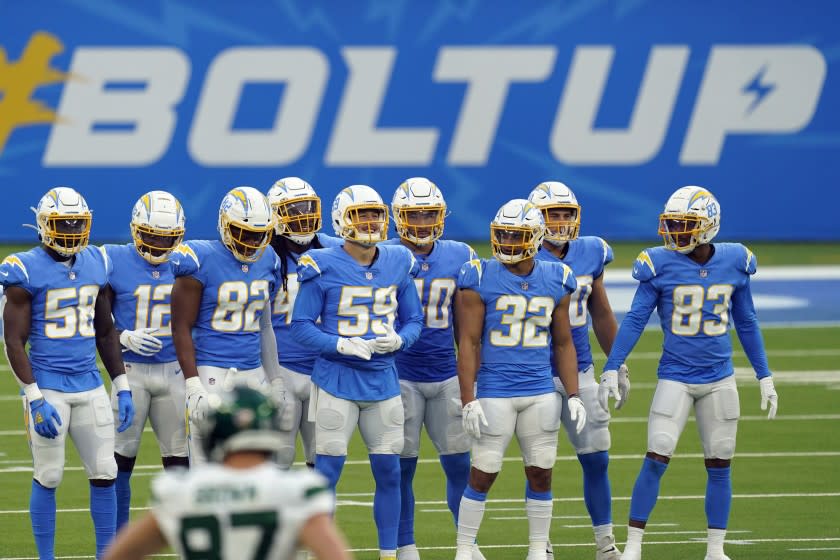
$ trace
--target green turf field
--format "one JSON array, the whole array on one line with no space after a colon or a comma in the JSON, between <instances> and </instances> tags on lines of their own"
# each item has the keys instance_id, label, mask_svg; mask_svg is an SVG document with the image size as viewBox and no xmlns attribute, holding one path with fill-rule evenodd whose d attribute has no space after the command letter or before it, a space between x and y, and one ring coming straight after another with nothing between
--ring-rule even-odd
<instances>
[{"instance_id":1,"label":"green turf field","mask_svg":"<svg viewBox=\"0 0 840 560\"><path fill-rule=\"evenodd\" d=\"M780 397L780 415L771 423L759 411L759 389L749 370L738 370L742 412L737 456L733 463L734 497L727 550L733 560L840 558L840 411L839 328L766 330L767 346ZM695 425L690 422L663 482L660 500L648 525L645 560L666 560L703 557L705 472ZM35 554L28 516L28 499L31 480L30 458L22 423L21 407L8 366L0 365L0 493L2 497L0 558L32 558ZM647 413L652 395L661 337L657 331L646 331L630 362L633 387L628 405L613 417L611 474L617 539L623 543L631 490L645 449ZM527 534L524 506L524 478L514 445L491 495L479 539L489 560L525 559ZM563 435L554 476L555 509L551 535L558 559L590 559L594 556L591 531L582 499L579 467ZM430 444L425 441L416 478L418 544L425 560L452 558L454 554L454 530L445 502L442 473ZM372 479L361 442L355 439L339 488L338 522L347 535L358 559L375 560L377 547L372 516ZM68 445L67 470L58 494L57 556L82 559L93 550L92 526L88 510L88 485L72 445ZM153 434L145 434L134 477L134 515L140 514L148 498L148 482L159 466ZM737 368L749 367L741 351L736 352Z\"/></svg>"}]
</instances>

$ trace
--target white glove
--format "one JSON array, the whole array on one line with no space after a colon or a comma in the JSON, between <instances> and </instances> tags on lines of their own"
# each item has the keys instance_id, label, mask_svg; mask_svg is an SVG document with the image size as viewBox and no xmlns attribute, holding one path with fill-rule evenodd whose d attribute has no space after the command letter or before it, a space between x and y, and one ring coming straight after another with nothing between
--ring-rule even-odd
<instances>
[{"instance_id":1,"label":"white glove","mask_svg":"<svg viewBox=\"0 0 840 560\"><path fill-rule=\"evenodd\" d=\"M462 411L462 420L464 431L473 438L478 439L481 437L480 425L489 426L480 403L477 399L464 404Z\"/></svg>"},{"instance_id":2,"label":"white glove","mask_svg":"<svg viewBox=\"0 0 840 560\"><path fill-rule=\"evenodd\" d=\"M600 379L600 384L598 390L598 400L600 405L605 411L609 412L609 397L612 396L615 400L617 409L622 399L619 389L618 380L618 372L615 370L607 370L602 373Z\"/></svg>"},{"instance_id":3,"label":"white glove","mask_svg":"<svg viewBox=\"0 0 840 560\"><path fill-rule=\"evenodd\" d=\"M157 338L151 335L159 329L155 328L143 328L136 330L125 330L120 333L119 340L125 351L129 350L137 354L144 356L152 356L162 349L163 343Z\"/></svg>"},{"instance_id":4,"label":"white glove","mask_svg":"<svg viewBox=\"0 0 840 560\"><path fill-rule=\"evenodd\" d=\"M587 414L582 400L578 396L575 396L568 398L567 403L570 415L570 419L575 422L576 433L580 434L586 423Z\"/></svg>"},{"instance_id":5,"label":"white glove","mask_svg":"<svg viewBox=\"0 0 840 560\"><path fill-rule=\"evenodd\" d=\"M346 338L340 337L337 342L336 349L340 354L357 357L363 360L370 360L372 355L372 351L367 341L359 337Z\"/></svg>"},{"instance_id":6,"label":"white glove","mask_svg":"<svg viewBox=\"0 0 840 560\"><path fill-rule=\"evenodd\" d=\"M205 421L209 407L208 394L201 381L198 377L193 377L185 380L185 392L188 417L196 426Z\"/></svg>"},{"instance_id":7,"label":"white glove","mask_svg":"<svg viewBox=\"0 0 840 560\"><path fill-rule=\"evenodd\" d=\"M281 417L286 407L286 388L284 380L278 377L272 380L270 386L270 394L274 401L277 408L277 418Z\"/></svg>"},{"instance_id":8,"label":"white glove","mask_svg":"<svg viewBox=\"0 0 840 560\"><path fill-rule=\"evenodd\" d=\"M759 380L759 383L761 395L761 410L767 410L768 402L770 406L767 418L771 420L775 418L778 406L778 397L774 385L774 383L770 375Z\"/></svg>"},{"instance_id":9,"label":"white glove","mask_svg":"<svg viewBox=\"0 0 840 560\"><path fill-rule=\"evenodd\" d=\"M627 402L631 386L629 378L630 374L629 370L625 364L622 364L619 368L617 381L620 400L617 400L615 404L615 409L618 410Z\"/></svg>"},{"instance_id":10,"label":"white glove","mask_svg":"<svg viewBox=\"0 0 840 560\"><path fill-rule=\"evenodd\" d=\"M373 353L382 354L392 353L398 350L402 347L403 341L393 328L391 324L386 322L384 325L386 331L385 335L367 341Z\"/></svg>"}]
</instances>

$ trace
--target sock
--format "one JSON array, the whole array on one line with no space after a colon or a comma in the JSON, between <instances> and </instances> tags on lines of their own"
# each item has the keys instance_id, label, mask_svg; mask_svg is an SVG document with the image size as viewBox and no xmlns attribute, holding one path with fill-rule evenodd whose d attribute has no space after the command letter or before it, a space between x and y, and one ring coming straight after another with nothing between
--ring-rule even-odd
<instances>
[{"instance_id":1,"label":"sock","mask_svg":"<svg viewBox=\"0 0 840 560\"><path fill-rule=\"evenodd\" d=\"M371 469L376 483L374 497L373 514L377 529L380 552L380 558L386 552L395 557L401 508L400 495L400 464L399 455L391 454L369 454Z\"/></svg>"},{"instance_id":2,"label":"sock","mask_svg":"<svg viewBox=\"0 0 840 560\"><path fill-rule=\"evenodd\" d=\"M645 457L642 467L635 483L631 498L630 513L630 519L640 521L646 522L656 503L659 491L660 480L668 465L664 463Z\"/></svg>"},{"instance_id":3,"label":"sock","mask_svg":"<svg viewBox=\"0 0 840 560\"><path fill-rule=\"evenodd\" d=\"M46 488L33 479L30 500L30 515L33 534L39 558L43 560L54 560L54 549L56 514L56 488Z\"/></svg>"},{"instance_id":4,"label":"sock","mask_svg":"<svg viewBox=\"0 0 840 560\"><path fill-rule=\"evenodd\" d=\"M398 547L396 552L397 560L420 560L419 552L416 545L412 543L407 545L402 545Z\"/></svg>"},{"instance_id":5,"label":"sock","mask_svg":"<svg viewBox=\"0 0 840 560\"><path fill-rule=\"evenodd\" d=\"M642 541L645 529L629 526L628 525L627 539L625 545L624 553L627 554L634 551L640 555Z\"/></svg>"},{"instance_id":6,"label":"sock","mask_svg":"<svg viewBox=\"0 0 840 560\"><path fill-rule=\"evenodd\" d=\"M728 522L732 498L731 471L731 467L719 468L710 468L706 468L708 474L705 501L705 509L709 528L720 529L726 529Z\"/></svg>"},{"instance_id":7,"label":"sock","mask_svg":"<svg viewBox=\"0 0 840 560\"><path fill-rule=\"evenodd\" d=\"M441 455L439 459L442 467L446 476L446 494L447 504L453 516L456 527L458 522L458 513L461 499L467 486L470 468L470 456L469 452L455 454Z\"/></svg>"},{"instance_id":8,"label":"sock","mask_svg":"<svg viewBox=\"0 0 840 560\"><path fill-rule=\"evenodd\" d=\"M130 503L131 497L130 478L133 471L128 471L118 470L115 485L115 490L117 507L116 528L117 531L128 522L130 514Z\"/></svg>"},{"instance_id":9,"label":"sock","mask_svg":"<svg viewBox=\"0 0 840 560\"><path fill-rule=\"evenodd\" d=\"M331 456L318 454L316 456L315 469L328 479L331 489L335 492L336 486L340 477L347 456Z\"/></svg>"},{"instance_id":10,"label":"sock","mask_svg":"<svg viewBox=\"0 0 840 560\"><path fill-rule=\"evenodd\" d=\"M96 558L101 557L105 549L114 537L116 525L116 496L114 484L106 486L96 486L91 483L90 488L90 507L91 517L93 521L96 544Z\"/></svg>"},{"instance_id":11,"label":"sock","mask_svg":"<svg viewBox=\"0 0 840 560\"><path fill-rule=\"evenodd\" d=\"M531 489L530 484L526 485L526 512L528 520L529 530L529 554L533 553L541 556L545 554L547 546L552 515L553 505L552 494L550 490L545 492L537 492Z\"/></svg>"},{"instance_id":12,"label":"sock","mask_svg":"<svg viewBox=\"0 0 840 560\"><path fill-rule=\"evenodd\" d=\"M593 527L612 523L611 512L611 491L608 470L609 456L607 451L577 455L583 471L583 488L585 504L591 518Z\"/></svg>"},{"instance_id":13,"label":"sock","mask_svg":"<svg viewBox=\"0 0 840 560\"><path fill-rule=\"evenodd\" d=\"M726 533L726 529L718 529L708 528L707 549L706 556L723 557L724 555L723 546Z\"/></svg>"},{"instance_id":14,"label":"sock","mask_svg":"<svg viewBox=\"0 0 840 560\"><path fill-rule=\"evenodd\" d=\"M396 558L396 549L380 549L379 556L380 560L392 560Z\"/></svg>"},{"instance_id":15,"label":"sock","mask_svg":"<svg viewBox=\"0 0 840 560\"><path fill-rule=\"evenodd\" d=\"M404 547L415 543L414 530L414 516L415 500L413 490L413 481L417 466L418 457L407 457L405 458L400 458L400 469L401 473L400 482L400 495L401 505L397 543L398 547Z\"/></svg>"},{"instance_id":16,"label":"sock","mask_svg":"<svg viewBox=\"0 0 840 560\"><path fill-rule=\"evenodd\" d=\"M465 490L460 503L458 519L458 529L456 543L457 546L456 555L463 550L469 551L470 555L475 542L478 531L482 521L485 509L487 494L479 492L473 489L468 485Z\"/></svg>"}]
</instances>

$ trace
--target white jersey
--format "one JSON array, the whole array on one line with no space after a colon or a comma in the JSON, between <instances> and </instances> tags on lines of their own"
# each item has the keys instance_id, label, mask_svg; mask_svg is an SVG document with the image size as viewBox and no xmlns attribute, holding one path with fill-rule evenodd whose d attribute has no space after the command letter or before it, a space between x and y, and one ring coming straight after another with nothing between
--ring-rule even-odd
<instances>
[{"instance_id":1,"label":"white jersey","mask_svg":"<svg viewBox=\"0 0 840 560\"><path fill-rule=\"evenodd\" d=\"M319 514L331 514L334 509L334 496L323 476L308 470L280 470L274 463L266 463L251 469L233 469L217 464L208 464L193 470L178 469L160 474L152 482L152 512L166 540L181 558L203 557L210 552L212 557L221 559L286 560L295 557L300 532L307 520Z\"/></svg>"}]
</instances>

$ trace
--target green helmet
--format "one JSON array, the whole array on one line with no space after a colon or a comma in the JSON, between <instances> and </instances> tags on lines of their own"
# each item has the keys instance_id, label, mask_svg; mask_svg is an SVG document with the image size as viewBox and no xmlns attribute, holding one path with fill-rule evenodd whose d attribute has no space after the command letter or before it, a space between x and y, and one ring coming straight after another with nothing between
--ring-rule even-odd
<instances>
[{"instance_id":1,"label":"green helmet","mask_svg":"<svg viewBox=\"0 0 840 560\"><path fill-rule=\"evenodd\" d=\"M244 386L236 386L231 390L218 395L219 399L212 399L206 423L202 432L202 441L205 454L211 461L221 462L228 453L247 450L262 451L274 453L280 449L282 442L279 430L279 417L278 410L273 402L260 391Z\"/></svg>"}]
</instances>

